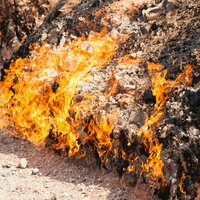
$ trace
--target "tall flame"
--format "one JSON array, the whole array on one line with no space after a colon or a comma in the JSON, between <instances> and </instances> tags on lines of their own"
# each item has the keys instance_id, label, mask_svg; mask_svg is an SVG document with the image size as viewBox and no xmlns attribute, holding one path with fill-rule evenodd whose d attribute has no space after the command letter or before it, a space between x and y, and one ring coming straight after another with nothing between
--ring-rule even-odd
<instances>
[{"instance_id":1,"label":"tall flame","mask_svg":"<svg viewBox=\"0 0 200 200\"><path fill-rule=\"evenodd\" d=\"M144 171L150 173L146 176L150 176L152 178L151 183L154 184L159 177L162 181L162 185L165 186L165 178L163 172L164 163L161 159L161 154L162 146L157 139L153 133L154 129L159 123L164 114L163 109L166 102L168 98L168 94L171 92L172 88L177 86L184 85L190 85L192 81L192 68L189 64L185 68L185 72L180 74L174 81L170 80L166 80L167 70L163 70L163 66L159 64L152 63L148 63L148 69L152 84L152 88L153 94L156 98L156 103L153 112L150 117L146 119L145 123L139 130L137 134L141 136L146 149L148 150L149 154L147 161L143 166Z\"/></svg>"},{"instance_id":2,"label":"tall flame","mask_svg":"<svg viewBox=\"0 0 200 200\"><path fill-rule=\"evenodd\" d=\"M80 83L87 80L87 77L94 67L99 68L106 66L113 57L117 49L117 39L107 34L104 29L99 33L92 33L87 38L81 37L76 40L70 42L63 47L53 48L45 43L40 47L32 45L33 50L32 55L24 59L20 58L13 62L7 71L4 81L0 82L0 127L8 130L11 128L14 135L26 138L36 145L44 144L46 139L51 134L57 142L52 145L55 149L67 148L69 156L73 156L80 151L80 145L83 145L90 140L95 146L99 155L105 163L107 160L108 154L112 149L113 142L111 136L112 131L115 125L114 109L107 113L103 112L100 107L95 108L95 103L96 97L86 93L82 100L78 102L75 100L76 90ZM142 164L143 172L146 172L152 184L155 184L158 179L161 179L163 187L166 183L163 171L164 164L161 158L161 153L162 147L155 135L154 132L164 114L163 109L170 93L174 87L181 85L190 85L192 80L192 68L189 64L185 68L185 72L181 73L174 81L166 79L167 70L163 70L163 65L152 63L148 63L148 69L152 84L152 88L153 94L156 98L156 103L152 114L146 118L144 125L139 130L137 135L141 137L146 150L149 156L144 164ZM108 82L109 86L106 91L105 100L110 96L116 94L121 87L114 74ZM122 150L122 159L129 160L131 164L135 161L139 159L133 151L128 154ZM119 58L119 61L128 65L132 63L132 57ZM134 165L129 165L128 171L136 170ZM143 62L139 59L134 59L135 63ZM116 154L116 149L114 149L114 154Z\"/></svg>"},{"instance_id":3,"label":"tall flame","mask_svg":"<svg viewBox=\"0 0 200 200\"><path fill-rule=\"evenodd\" d=\"M116 38L112 37L103 30L99 33L91 33L88 38L82 37L70 42L63 47L53 48L46 44L39 47L32 45L34 50L31 56L24 59L20 58L11 63L10 69L6 71L5 81L0 82L0 107L1 111L0 118L0 128L14 127L16 131L12 134L23 136L35 144L44 144L45 140L50 133L57 139L57 143L53 146L58 149L65 147L69 149L69 156L73 155L79 151L80 142L78 140L82 132L77 129L81 126L85 127L84 120L80 111L74 109L75 117L70 117L70 111L74 108L79 108L74 99L76 93L76 89L82 80L86 80L87 76L91 71L93 67L99 68L108 64L112 58L117 48L117 43ZM103 145L107 145L109 150L111 145L110 139L107 139L112 132L113 124L106 114L97 117L90 104L84 105L86 110L95 114L97 118L92 120L87 125L90 130L90 135L96 134L97 142L100 149Z\"/></svg>"}]
</instances>

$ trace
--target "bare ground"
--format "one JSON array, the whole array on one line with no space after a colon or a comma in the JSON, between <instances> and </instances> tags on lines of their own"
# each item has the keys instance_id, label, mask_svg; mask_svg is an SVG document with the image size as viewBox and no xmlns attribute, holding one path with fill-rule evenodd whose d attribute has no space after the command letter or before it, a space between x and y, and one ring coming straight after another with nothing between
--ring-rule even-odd
<instances>
[{"instance_id":1,"label":"bare ground","mask_svg":"<svg viewBox=\"0 0 200 200\"><path fill-rule=\"evenodd\" d=\"M63 155L58 155L51 149L47 147L38 147L31 144L30 142L9 136L0 134L0 199L15 200L35 200L33 199L41 200L65 200L69 199L78 200L88 200L93 199L106 200L116 199L120 200L131 199L135 200L142 199L154 199L149 192L140 186L135 188L127 187L126 191L120 188L118 177L115 173L115 171L109 172L100 170L94 162L87 162L73 158L68 158ZM27 159L27 167L23 169L18 166L22 158ZM36 167L40 170L35 176L33 172Z\"/></svg>"}]
</instances>

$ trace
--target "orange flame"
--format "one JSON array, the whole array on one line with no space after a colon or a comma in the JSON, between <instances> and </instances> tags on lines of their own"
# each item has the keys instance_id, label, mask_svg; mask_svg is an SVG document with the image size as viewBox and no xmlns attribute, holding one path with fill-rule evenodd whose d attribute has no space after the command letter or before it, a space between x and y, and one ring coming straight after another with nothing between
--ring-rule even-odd
<instances>
[{"instance_id":1,"label":"orange flame","mask_svg":"<svg viewBox=\"0 0 200 200\"><path fill-rule=\"evenodd\" d=\"M4 81L0 83L0 108L2 111L0 115L0 128L15 127L17 131L12 134L26 138L35 144L44 144L45 140L49 134L51 132L58 142L54 147L58 149L67 147L69 150L70 157L79 151L80 144L78 140L84 129L78 130L81 125L83 127L88 126L90 131L90 135L96 135L100 155L104 154L106 150L102 151L104 145L108 151L111 149L111 143L109 135L111 134L113 126L112 120L105 113L88 124L83 124L84 119L80 112L86 113L86 111L95 115L95 111L92 110L92 105L87 104L85 110L80 111L78 108L78 103L74 102L74 97L76 93L76 89L82 80L86 80L87 76L91 71L93 67L99 68L108 64L117 49L117 43L116 38L112 37L103 30L99 33L93 33L87 38L82 37L70 42L63 47L53 48L46 44L41 47L37 47L33 44L31 48L35 49L30 57L24 59L20 58L11 63L10 69L6 71L7 75ZM75 107L75 118L70 116L70 110Z\"/></svg>"},{"instance_id":2,"label":"orange flame","mask_svg":"<svg viewBox=\"0 0 200 200\"><path fill-rule=\"evenodd\" d=\"M96 147L100 157L103 157L103 162L107 161L108 154L112 149L113 142L111 138L111 134L115 124L114 109L107 113L102 112L100 107L95 109L95 97L87 93L80 102L75 102L76 90L80 83L87 78L93 67L99 68L107 65L112 58L117 49L117 39L108 35L104 30L100 33L96 33L90 34L88 38L82 37L70 42L63 47L53 48L46 44L41 47L37 47L34 43L31 47L34 51L30 57L24 59L20 58L11 63L10 69L6 70L7 74L3 82L0 82L0 108L2 112L0 114L0 128L8 129L10 127L17 129L12 134L26 138L36 145L44 144L50 132L58 142L52 146L57 149L68 148L68 155L72 156L79 152L80 146L91 140ZM161 154L162 146L156 137L153 132L164 114L163 108L173 87L181 85L190 85L192 80L192 67L187 65L184 72L179 75L175 81L166 80L167 70L163 70L163 66L155 63L148 63L148 69L152 84L152 88L153 94L156 98L156 103L153 111L150 117L146 118L144 125L139 130L137 134L141 137L149 156L145 164L143 162L143 171L148 173L147 176L151 178L150 183L154 184L160 178L164 187L165 179L163 172L164 163L161 159ZM106 90L105 101L110 95L114 95L120 87L118 80L113 75L109 81L110 85ZM128 156L125 151L122 151L122 156L124 160L129 160L131 164L127 170L131 171L135 170L134 161L138 159L132 151ZM134 62L139 64L141 59L134 59L130 56L117 60L128 65ZM85 152L79 156L85 156Z\"/></svg>"},{"instance_id":3,"label":"orange flame","mask_svg":"<svg viewBox=\"0 0 200 200\"><path fill-rule=\"evenodd\" d=\"M192 68L189 64L185 68L185 72L180 74L175 81L167 80L165 78L168 70L163 70L163 66L159 64L152 63L148 63L148 67L150 78L151 78L153 95L156 97L156 103L152 115L146 119L145 123L139 130L137 134L142 137L143 142L145 146L149 153L149 156L146 163L142 165L144 171L150 173L146 176L150 176L152 179L151 183L154 184L157 179L161 178L163 187L165 184L165 178L163 172L164 163L161 159L161 155L162 145L158 141L158 140L153 133L153 131L163 116L164 112L163 113L163 108L168 98L168 94L171 92L172 88L177 86L184 85L190 85L192 81Z\"/></svg>"},{"instance_id":4,"label":"orange flame","mask_svg":"<svg viewBox=\"0 0 200 200\"><path fill-rule=\"evenodd\" d=\"M185 179L185 174L183 171L181 177L179 184L178 184L181 194L182 192L185 196L186 194L186 193L183 188L182 186L183 182Z\"/></svg>"}]
</instances>

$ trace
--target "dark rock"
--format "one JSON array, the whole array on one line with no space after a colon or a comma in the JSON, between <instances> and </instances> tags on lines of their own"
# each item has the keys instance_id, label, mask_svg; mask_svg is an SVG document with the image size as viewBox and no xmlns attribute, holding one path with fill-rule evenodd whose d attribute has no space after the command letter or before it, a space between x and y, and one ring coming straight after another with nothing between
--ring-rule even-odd
<instances>
[{"instance_id":1,"label":"dark rock","mask_svg":"<svg viewBox=\"0 0 200 200\"><path fill-rule=\"evenodd\" d=\"M154 95L153 97L152 90L148 89L150 90L145 90L145 91L142 96L142 100L147 104L153 103L154 105L156 103L156 99Z\"/></svg>"}]
</instances>

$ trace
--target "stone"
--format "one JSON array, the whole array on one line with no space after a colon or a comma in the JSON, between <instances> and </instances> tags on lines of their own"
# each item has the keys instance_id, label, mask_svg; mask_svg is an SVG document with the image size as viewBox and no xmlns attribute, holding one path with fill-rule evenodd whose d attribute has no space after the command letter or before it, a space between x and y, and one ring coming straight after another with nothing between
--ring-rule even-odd
<instances>
[{"instance_id":1,"label":"stone","mask_svg":"<svg viewBox=\"0 0 200 200\"><path fill-rule=\"evenodd\" d=\"M26 159L27 158L22 158L20 161L19 165L18 166L19 168L24 169L27 167L28 163Z\"/></svg>"},{"instance_id":2,"label":"stone","mask_svg":"<svg viewBox=\"0 0 200 200\"><path fill-rule=\"evenodd\" d=\"M164 9L159 7L152 7L154 8L149 8L145 10L142 11L143 17L144 15L147 19L148 20L156 20L164 13Z\"/></svg>"},{"instance_id":3,"label":"stone","mask_svg":"<svg viewBox=\"0 0 200 200\"><path fill-rule=\"evenodd\" d=\"M33 168L32 171L32 175L37 175L39 173L39 169L37 168Z\"/></svg>"},{"instance_id":4,"label":"stone","mask_svg":"<svg viewBox=\"0 0 200 200\"><path fill-rule=\"evenodd\" d=\"M130 115L130 118L129 119L131 123L134 123L138 125L142 125L144 122L144 117L145 119L144 115L144 111L143 113L142 109L137 110L139 111L132 111Z\"/></svg>"},{"instance_id":5,"label":"stone","mask_svg":"<svg viewBox=\"0 0 200 200\"><path fill-rule=\"evenodd\" d=\"M142 11L143 17L144 15L147 19L148 20L157 20L160 16L166 12L174 9L175 8L174 3L167 0L164 0L158 4L156 5L158 6L148 8L148 9Z\"/></svg>"},{"instance_id":6,"label":"stone","mask_svg":"<svg viewBox=\"0 0 200 200\"><path fill-rule=\"evenodd\" d=\"M4 164L3 163L2 168L11 168L11 165L9 164Z\"/></svg>"}]
</instances>

